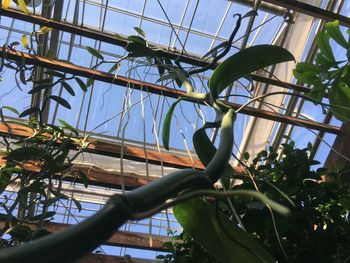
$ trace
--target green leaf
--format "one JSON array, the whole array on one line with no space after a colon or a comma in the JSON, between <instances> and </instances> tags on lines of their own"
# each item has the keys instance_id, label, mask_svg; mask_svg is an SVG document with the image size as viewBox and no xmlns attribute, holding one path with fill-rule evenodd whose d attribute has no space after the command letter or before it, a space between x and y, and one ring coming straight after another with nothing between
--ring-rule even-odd
<instances>
[{"instance_id":1,"label":"green leaf","mask_svg":"<svg viewBox=\"0 0 350 263\"><path fill-rule=\"evenodd\" d=\"M65 128L69 130L75 134L77 136L79 136L79 132L72 126L63 120L62 119L58 119L59 123Z\"/></svg>"},{"instance_id":2,"label":"green leaf","mask_svg":"<svg viewBox=\"0 0 350 263\"><path fill-rule=\"evenodd\" d=\"M330 36L327 34L323 32L319 32L316 36L315 40L316 40L317 45L320 50L321 54L322 54L326 57L325 58L329 60L329 62L335 62L335 60L332 49L331 48L329 40L330 40Z\"/></svg>"},{"instance_id":3,"label":"green leaf","mask_svg":"<svg viewBox=\"0 0 350 263\"><path fill-rule=\"evenodd\" d=\"M350 199L348 198L342 198L339 200L340 204L347 210L350 210Z\"/></svg>"},{"instance_id":4,"label":"green leaf","mask_svg":"<svg viewBox=\"0 0 350 263\"><path fill-rule=\"evenodd\" d=\"M174 72L175 73L170 73L162 76L155 82L157 83L169 80L174 80L177 76L178 75Z\"/></svg>"},{"instance_id":5,"label":"green leaf","mask_svg":"<svg viewBox=\"0 0 350 263\"><path fill-rule=\"evenodd\" d=\"M127 39L128 40L134 43L137 43L143 45L141 46L146 46L146 42L142 37L131 35L132 36L128 36Z\"/></svg>"},{"instance_id":6,"label":"green leaf","mask_svg":"<svg viewBox=\"0 0 350 263\"><path fill-rule=\"evenodd\" d=\"M7 106L3 106L2 109L5 109L14 113L15 114L19 115L19 113L15 108Z\"/></svg>"},{"instance_id":7,"label":"green leaf","mask_svg":"<svg viewBox=\"0 0 350 263\"><path fill-rule=\"evenodd\" d=\"M45 151L42 149L34 147L23 147L14 150L8 153L7 158L9 160L22 162L21 161L27 160L40 159L46 155Z\"/></svg>"},{"instance_id":8,"label":"green leaf","mask_svg":"<svg viewBox=\"0 0 350 263\"><path fill-rule=\"evenodd\" d=\"M306 95L317 102L321 102L322 100L325 96L326 92L326 88L321 85L319 86L314 86Z\"/></svg>"},{"instance_id":9,"label":"green leaf","mask_svg":"<svg viewBox=\"0 0 350 263\"><path fill-rule=\"evenodd\" d=\"M93 78L89 78L87 81L86 86L89 87L93 85L95 80Z\"/></svg>"},{"instance_id":10,"label":"green leaf","mask_svg":"<svg viewBox=\"0 0 350 263\"><path fill-rule=\"evenodd\" d=\"M138 27L134 27L134 30L138 33L144 38L146 38L146 34L142 29Z\"/></svg>"},{"instance_id":11,"label":"green leaf","mask_svg":"<svg viewBox=\"0 0 350 263\"><path fill-rule=\"evenodd\" d=\"M18 117L21 118L27 116L31 114L36 113L40 111L40 108L36 107L32 107L30 108L29 108L23 111Z\"/></svg>"},{"instance_id":12,"label":"green leaf","mask_svg":"<svg viewBox=\"0 0 350 263\"><path fill-rule=\"evenodd\" d=\"M42 214L35 215L35 216L30 219L34 221L39 220L53 217L56 213L55 211L47 211L46 213Z\"/></svg>"},{"instance_id":13,"label":"green leaf","mask_svg":"<svg viewBox=\"0 0 350 263\"><path fill-rule=\"evenodd\" d=\"M88 176L83 172L83 171L79 170L77 172L78 177L80 178L83 183L85 188L88 188L89 182Z\"/></svg>"},{"instance_id":14,"label":"green leaf","mask_svg":"<svg viewBox=\"0 0 350 263\"><path fill-rule=\"evenodd\" d=\"M76 77L75 78L76 82L77 82L81 89L85 92L87 91L87 86L85 84L80 78Z\"/></svg>"},{"instance_id":15,"label":"green leaf","mask_svg":"<svg viewBox=\"0 0 350 263\"><path fill-rule=\"evenodd\" d=\"M20 70L19 75L20 73L20 80L22 83L22 84L26 85L27 83L27 81L25 75L25 70Z\"/></svg>"},{"instance_id":16,"label":"green leaf","mask_svg":"<svg viewBox=\"0 0 350 263\"><path fill-rule=\"evenodd\" d=\"M25 241L29 241L31 238L32 231L31 230L28 226L22 225L17 225L13 227L6 231L13 239L23 242Z\"/></svg>"},{"instance_id":17,"label":"green leaf","mask_svg":"<svg viewBox=\"0 0 350 263\"><path fill-rule=\"evenodd\" d=\"M117 39L121 40L125 40L125 37L117 33L114 33L114 35Z\"/></svg>"},{"instance_id":18,"label":"green leaf","mask_svg":"<svg viewBox=\"0 0 350 263\"><path fill-rule=\"evenodd\" d=\"M0 173L0 194L2 194L6 189L10 182L12 175L12 173L10 172L1 170Z\"/></svg>"},{"instance_id":19,"label":"green leaf","mask_svg":"<svg viewBox=\"0 0 350 263\"><path fill-rule=\"evenodd\" d=\"M75 93L73 89L67 82L63 81L61 81L61 84L64 88L70 95L75 96Z\"/></svg>"},{"instance_id":20,"label":"green leaf","mask_svg":"<svg viewBox=\"0 0 350 263\"><path fill-rule=\"evenodd\" d=\"M63 164L67 157L69 152L69 148L64 148L66 149L63 149L61 154L56 157L55 160L58 164Z\"/></svg>"},{"instance_id":21,"label":"green leaf","mask_svg":"<svg viewBox=\"0 0 350 263\"><path fill-rule=\"evenodd\" d=\"M331 89L329 89L329 99L331 106L331 110L335 117L339 120L344 121L348 121L350 118L350 107L349 103L350 99L350 88L346 86L341 84L340 80L338 86L336 82L335 80L335 82ZM342 107L337 107L337 106L341 106Z\"/></svg>"},{"instance_id":22,"label":"green leaf","mask_svg":"<svg viewBox=\"0 0 350 263\"><path fill-rule=\"evenodd\" d=\"M209 57L216 57L217 53L222 49L224 49L230 44L227 42L223 42L221 43L207 52L205 55L203 55L202 59Z\"/></svg>"},{"instance_id":23,"label":"green leaf","mask_svg":"<svg viewBox=\"0 0 350 263\"><path fill-rule=\"evenodd\" d=\"M207 166L213 158L217 150L207 135L206 130L205 132L205 127L203 127L199 129L194 132L192 140L193 140L193 145L199 159L200 159L204 166Z\"/></svg>"},{"instance_id":24,"label":"green leaf","mask_svg":"<svg viewBox=\"0 0 350 263\"><path fill-rule=\"evenodd\" d=\"M79 212L81 212L82 208L81 204L78 200L74 198L70 198L74 203L76 206Z\"/></svg>"},{"instance_id":25,"label":"green leaf","mask_svg":"<svg viewBox=\"0 0 350 263\"><path fill-rule=\"evenodd\" d=\"M218 211L218 216L222 224L219 224L215 208L199 198L195 198L193 199L174 206L174 215L186 232L187 232L193 237L195 241L212 255L220 261L226 263L235 262L246 263L275 262L269 253L263 248L251 237L234 223L228 219L225 215Z\"/></svg>"},{"instance_id":26,"label":"green leaf","mask_svg":"<svg viewBox=\"0 0 350 263\"><path fill-rule=\"evenodd\" d=\"M47 83L47 84L34 85L34 88L29 91L28 90L28 94L33 94L42 90L50 88L53 86L51 83Z\"/></svg>"},{"instance_id":27,"label":"green leaf","mask_svg":"<svg viewBox=\"0 0 350 263\"><path fill-rule=\"evenodd\" d=\"M205 127L198 129L193 135L193 139L192 137L194 147L198 157L201 161L206 168L210 162L213 158L217 151L216 147L213 144L207 135L205 131ZM229 186L231 177L235 173L233 169L229 163L226 163L225 169L220 179L222 184L226 187L226 190Z\"/></svg>"},{"instance_id":28,"label":"green leaf","mask_svg":"<svg viewBox=\"0 0 350 263\"><path fill-rule=\"evenodd\" d=\"M68 109L71 109L71 107L69 103L64 99L60 97L52 95L52 96L47 97L55 101L59 104Z\"/></svg>"},{"instance_id":29,"label":"green leaf","mask_svg":"<svg viewBox=\"0 0 350 263\"><path fill-rule=\"evenodd\" d=\"M104 60L104 58L99 51L89 46L86 46L86 50L92 55L102 60Z\"/></svg>"},{"instance_id":30,"label":"green leaf","mask_svg":"<svg viewBox=\"0 0 350 263\"><path fill-rule=\"evenodd\" d=\"M299 73L309 72L316 75L317 73L318 75L321 71L320 67L311 63L303 62L301 62L296 65L296 71L301 72Z\"/></svg>"},{"instance_id":31,"label":"green leaf","mask_svg":"<svg viewBox=\"0 0 350 263\"><path fill-rule=\"evenodd\" d=\"M246 152L243 154L243 158L246 160L249 160L250 156L248 152Z\"/></svg>"},{"instance_id":32,"label":"green leaf","mask_svg":"<svg viewBox=\"0 0 350 263\"><path fill-rule=\"evenodd\" d=\"M242 16L242 20L244 18L255 16L258 16L258 14L256 10L250 10L252 11L248 11L246 14Z\"/></svg>"},{"instance_id":33,"label":"green leaf","mask_svg":"<svg viewBox=\"0 0 350 263\"><path fill-rule=\"evenodd\" d=\"M348 44L340 30L339 22L338 20L334 20L336 21L326 23L325 27L330 37L334 40L341 46L347 49L349 46L349 44Z\"/></svg>"},{"instance_id":34,"label":"green leaf","mask_svg":"<svg viewBox=\"0 0 350 263\"><path fill-rule=\"evenodd\" d=\"M120 67L120 64L119 63L115 63L108 72L108 73L112 73Z\"/></svg>"},{"instance_id":35,"label":"green leaf","mask_svg":"<svg viewBox=\"0 0 350 263\"><path fill-rule=\"evenodd\" d=\"M171 122L173 113L176 106L181 100L182 99L179 99L173 103L170 107L166 115L163 123L162 136L163 145L166 150L169 150L169 146L170 132Z\"/></svg>"},{"instance_id":36,"label":"green leaf","mask_svg":"<svg viewBox=\"0 0 350 263\"><path fill-rule=\"evenodd\" d=\"M283 48L278 46L270 45L257 45L240 51L229 58L222 63L216 68L211 77L209 81L209 86L213 100L217 99L218 95L228 86L234 82L248 74L268 66L283 62L294 60L293 56L290 52Z\"/></svg>"},{"instance_id":37,"label":"green leaf","mask_svg":"<svg viewBox=\"0 0 350 263\"><path fill-rule=\"evenodd\" d=\"M62 73L55 71L51 70L47 70L45 73L48 75L61 78L64 78L65 75Z\"/></svg>"}]
</instances>

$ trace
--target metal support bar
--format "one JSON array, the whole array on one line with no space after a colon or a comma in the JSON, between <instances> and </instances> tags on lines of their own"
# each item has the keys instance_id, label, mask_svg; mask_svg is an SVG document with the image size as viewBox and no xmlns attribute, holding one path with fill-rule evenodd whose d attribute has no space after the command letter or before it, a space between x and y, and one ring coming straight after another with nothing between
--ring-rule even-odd
<instances>
[{"instance_id":1,"label":"metal support bar","mask_svg":"<svg viewBox=\"0 0 350 263\"><path fill-rule=\"evenodd\" d=\"M321 19L326 21L330 21L339 20L340 24L347 27L350 27L350 18L330 11L299 1L293 0L262 0L265 2L289 9L301 13L312 16L312 17Z\"/></svg>"},{"instance_id":2,"label":"metal support bar","mask_svg":"<svg viewBox=\"0 0 350 263\"><path fill-rule=\"evenodd\" d=\"M148 149L145 154L144 148L140 146L124 145L122 150L122 143L114 143L100 140L96 142L90 142L88 146L84 150L84 152L87 152L107 156L121 158L121 153L123 150L123 158L131 160L145 162L146 158L150 164L155 164L160 165L161 163L165 166L177 168L194 168L202 170L204 167L202 163L198 159L192 160L188 157L184 155L176 154L172 154L164 152L160 153L156 150ZM23 138L32 136L34 131L31 128L11 123L0 123L0 136L8 136L18 138ZM77 149L78 145L73 143L70 145L71 149Z\"/></svg>"}]
</instances>

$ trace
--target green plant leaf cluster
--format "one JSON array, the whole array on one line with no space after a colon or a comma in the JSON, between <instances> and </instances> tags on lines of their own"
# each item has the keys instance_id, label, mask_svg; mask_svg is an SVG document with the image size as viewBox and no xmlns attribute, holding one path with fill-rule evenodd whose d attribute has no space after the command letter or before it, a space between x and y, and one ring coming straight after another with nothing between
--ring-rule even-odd
<instances>
[{"instance_id":1,"label":"green plant leaf cluster","mask_svg":"<svg viewBox=\"0 0 350 263\"><path fill-rule=\"evenodd\" d=\"M349 104L350 98L350 77L349 54L350 43L346 39L341 31L338 20L326 23L325 30L318 33L315 39L319 51L316 56L314 63L308 63L304 62L298 63L293 72L296 79L303 83L307 84L311 87L311 91L307 95L315 102L321 102L323 98L328 97L330 104L330 109L337 119L344 121L350 120L350 108ZM332 42L340 46L346 55L341 61L336 60L332 47Z\"/></svg>"},{"instance_id":2,"label":"green plant leaf cluster","mask_svg":"<svg viewBox=\"0 0 350 263\"><path fill-rule=\"evenodd\" d=\"M282 245L288 256L288 262L339 262L343 262L350 254L350 230L349 209L350 183L346 173L335 173L322 168L315 170L311 167L320 163L309 158L310 148L296 149L293 142L291 141L282 145L281 152L281 158L277 158L278 154L273 148L261 152L251 160L247 170L247 177L242 177L243 183L232 188L242 190L255 189L251 179L253 178L260 191L272 199L291 209L291 215L287 218L275 214L275 222L281 239ZM241 215L243 224L249 233L253 234L268 247L269 251L274 254L278 262L284 262L285 259L277 242L270 214L267 208L259 204L253 199L244 199L237 197L235 201L237 211ZM322 176L332 177L331 181L323 181ZM231 213L225 204L225 212Z\"/></svg>"},{"instance_id":3,"label":"green plant leaf cluster","mask_svg":"<svg viewBox=\"0 0 350 263\"><path fill-rule=\"evenodd\" d=\"M1 244L2 247L12 246L18 242L29 241L48 233L44 231L44 223L52 219L56 213L52 206L63 200L71 200L80 211L82 207L79 201L66 195L61 192L63 178L70 175L72 179L76 178L87 187L88 185L88 179L85 173L81 171L73 172L72 167L72 161L81 153L83 149L79 150L75 157L69 153L73 142L79 134L76 129L64 121L60 121L63 127L42 124L39 128L34 120L29 121L16 121L16 125L27 130L32 129L33 135L26 138L14 138L12 142L7 144L7 149L1 153L2 157L7 162L0 169L0 193L2 196L2 207L6 213L1 215L0 221L4 222L4 226L1 231L1 237L5 234L9 234L10 238L1 238ZM8 200L6 188L14 182L20 186L17 193L12 201ZM31 208L35 204L37 213L31 213ZM15 112L13 108L7 107L2 108L8 110ZM32 229L33 224L39 227L36 231ZM7 121L7 124L11 125L11 121ZM17 214L17 210L24 211Z\"/></svg>"}]
</instances>

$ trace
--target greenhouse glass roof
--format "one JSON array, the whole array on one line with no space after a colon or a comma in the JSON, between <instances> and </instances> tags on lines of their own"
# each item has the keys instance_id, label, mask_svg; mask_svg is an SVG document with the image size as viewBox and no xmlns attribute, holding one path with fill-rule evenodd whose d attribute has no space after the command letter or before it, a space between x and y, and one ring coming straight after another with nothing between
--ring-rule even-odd
<instances>
[{"instance_id":1,"label":"greenhouse glass roof","mask_svg":"<svg viewBox=\"0 0 350 263\"><path fill-rule=\"evenodd\" d=\"M285 47L300 61L313 61L316 50L314 37L324 26L324 20L266 1L252 0L129 0L35 0L33 5L28 5L30 15L25 15L19 6L12 2L10 8L0 14L0 46L9 45L16 41L21 42L23 35L29 35L43 26L45 19L58 22L49 33L39 38L39 46L35 46L36 54L58 60L67 66L71 64L113 74L116 79L108 81L95 80L85 93L74 79L66 80L76 93L74 97L61 85L54 86L49 95L63 96L70 104L72 109L67 109L52 101L47 105L44 118L49 123L58 125L60 119L77 128L83 134L90 134L100 140L148 149L155 152L166 153L161 141L161 132L165 114L176 98L150 91L147 82L175 90L185 90L173 81L165 80L159 81L158 69L147 64L143 58L125 59L125 42L120 38L140 34L135 27L145 32L147 41L151 46L180 59L184 68L191 68L207 62L203 57L212 48L228 40L237 22L236 13L245 14L253 9L257 10L257 16L251 16L244 19L227 57L246 47L262 44L273 44ZM336 129L342 124L321 107L302 99L280 94L251 104L251 108L269 112L264 115L239 114L234 125L234 135L235 145L233 153L239 157L245 152L255 154L267 146L277 147L287 138L297 141L297 147L305 147L310 142L318 147L313 153L322 165L337 134L317 129L317 123ZM208 107L183 101L175 111L171 130L170 153L188 158L194 165L195 156L192 143L192 133L205 122L215 120L215 112ZM142 162L138 159L126 160L119 158L109 157L96 154L85 154L79 164L101 166L105 171L134 173L141 178L163 176L174 169L163 163ZM16 72L6 68L1 74L0 106L11 106L21 112L29 107L33 101L42 99L28 94L32 86L14 82ZM245 79L232 85L229 102L242 105L251 98L273 91L287 91L286 87ZM106 199L101 193L115 190L99 187L85 190L77 184L67 186L87 204L85 212L76 216L82 218L99 209ZM165 234L170 223L176 226L174 219L162 213L150 220L136 224L131 223L124 229L155 234ZM275 66L255 74L271 79L276 79L300 86L291 74L295 64L291 62ZM346 16L350 16L350 2L343 0L305 0L301 2ZM195 90L207 91L207 82L212 70L193 76ZM144 254L121 248L115 254L135 254L139 257L154 258L154 253ZM109 63L101 64L99 58L88 53L86 46L98 50ZM288 123L283 123L267 115L292 116ZM310 129L298 123L298 119L312 121L316 126ZM122 85L119 81L123 77L138 81L137 89L133 81ZM58 221L69 223L70 216L63 212ZM217 144L220 138L213 129L211 137ZM28 53L28 49L18 44L17 50ZM337 59L341 60L342 53L336 50ZM80 78L87 83L90 79L86 75ZM17 118L16 114L8 113L8 118ZM120 67L112 69L116 62L120 63ZM234 166L239 164L232 159Z\"/></svg>"}]
</instances>

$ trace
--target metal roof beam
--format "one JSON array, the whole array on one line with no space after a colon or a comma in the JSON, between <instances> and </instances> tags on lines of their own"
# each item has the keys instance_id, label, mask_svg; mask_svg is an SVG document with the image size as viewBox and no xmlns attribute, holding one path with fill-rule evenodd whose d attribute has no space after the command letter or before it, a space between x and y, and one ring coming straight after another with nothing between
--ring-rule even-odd
<instances>
[{"instance_id":1,"label":"metal roof beam","mask_svg":"<svg viewBox=\"0 0 350 263\"><path fill-rule=\"evenodd\" d=\"M329 21L339 20L340 24L347 27L350 27L350 18L337 13L332 12L316 6L299 1L293 0L263 0L263 1L271 4L289 9L301 13L317 18L324 20L328 22Z\"/></svg>"}]
</instances>

